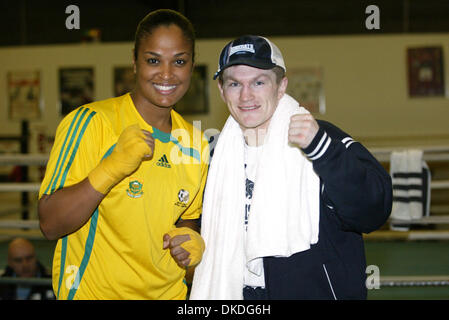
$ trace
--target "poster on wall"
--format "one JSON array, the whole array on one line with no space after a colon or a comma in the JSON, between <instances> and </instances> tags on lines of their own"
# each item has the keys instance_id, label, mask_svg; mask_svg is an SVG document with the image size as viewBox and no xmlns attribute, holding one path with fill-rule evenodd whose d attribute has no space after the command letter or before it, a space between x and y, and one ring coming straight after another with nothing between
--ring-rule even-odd
<instances>
[{"instance_id":1,"label":"poster on wall","mask_svg":"<svg viewBox=\"0 0 449 320\"><path fill-rule=\"evenodd\" d=\"M288 84L287 93L298 101L300 105L307 109L310 113L317 113L324 114L326 109L323 82L323 73L321 67L300 67L296 68L290 68L287 72L289 82Z\"/></svg>"},{"instance_id":2,"label":"poster on wall","mask_svg":"<svg viewBox=\"0 0 449 320\"><path fill-rule=\"evenodd\" d=\"M25 70L23 71L11 71L7 73L7 79L9 107L9 118L13 120L31 120L40 118L41 114L40 105L40 71Z\"/></svg>"},{"instance_id":3,"label":"poster on wall","mask_svg":"<svg viewBox=\"0 0 449 320\"><path fill-rule=\"evenodd\" d=\"M194 69L192 75L190 86L187 92L181 100L175 105L174 109L182 115L195 114L204 114L208 113L209 107L208 91L207 70L207 65L197 65Z\"/></svg>"},{"instance_id":4,"label":"poster on wall","mask_svg":"<svg viewBox=\"0 0 449 320\"><path fill-rule=\"evenodd\" d=\"M60 95L61 115L66 115L80 106L93 101L94 99L94 70L90 67L84 67L82 68L60 68L59 73Z\"/></svg>"},{"instance_id":5,"label":"poster on wall","mask_svg":"<svg viewBox=\"0 0 449 320\"><path fill-rule=\"evenodd\" d=\"M132 91L134 87L135 83L135 75L132 66L120 66L114 68L113 72L114 76L113 88L114 96L117 97Z\"/></svg>"},{"instance_id":6,"label":"poster on wall","mask_svg":"<svg viewBox=\"0 0 449 320\"><path fill-rule=\"evenodd\" d=\"M408 48L407 51L408 75L409 95L411 97L430 97L445 96L443 57L442 47L418 47L416 48Z\"/></svg>"}]
</instances>

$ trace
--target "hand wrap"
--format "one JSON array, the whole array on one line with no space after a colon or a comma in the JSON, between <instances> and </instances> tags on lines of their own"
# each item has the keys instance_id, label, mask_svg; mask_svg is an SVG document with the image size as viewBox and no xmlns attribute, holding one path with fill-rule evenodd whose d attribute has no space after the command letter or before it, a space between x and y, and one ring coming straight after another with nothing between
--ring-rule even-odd
<instances>
[{"instance_id":1,"label":"hand wrap","mask_svg":"<svg viewBox=\"0 0 449 320\"><path fill-rule=\"evenodd\" d=\"M205 244L203 239L200 234L193 230L187 227L183 227L179 228L175 228L166 233L172 238L179 235L190 235L190 240L183 242L180 246L191 254L189 256L190 262L187 267L191 267L197 265L201 261L203 253L205 249Z\"/></svg>"},{"instance_id":2,"label":"hand wrap","mask_svg":"<svg viewBox=\"0 0 449 320\"><path fill-rule=\"evenodd\" d=\"M113 186L136 170L140 165L144 157L152 154L152 150L149 145L145 142L145 135L137 124L126 127L119 137L114 149L111 154L100 162L98 166L89 173L88 178L93 188L103 194L107 194Z\"/></svg>"}]
</instances>

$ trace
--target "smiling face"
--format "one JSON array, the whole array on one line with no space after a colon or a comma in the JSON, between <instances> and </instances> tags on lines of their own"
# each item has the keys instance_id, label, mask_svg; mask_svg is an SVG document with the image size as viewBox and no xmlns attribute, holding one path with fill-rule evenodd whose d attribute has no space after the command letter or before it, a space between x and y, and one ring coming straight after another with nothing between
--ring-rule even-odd
<instances>
[{"instance_id":1,"label":"smiling face","mask_svg":"<svg viewBox=\"0 0 449 320\"><path fill-rule=\"evenodd\" d=\"M149 34L140 41L137 54L137 60L134 61L134 71L136 74L136 86L133 94L137 99L147 105L158 108L170 108L181 99L189 88L193 66L192 51L192 45L190 41L186 39L182 31L178 26L172 24L168 26L160 26L156 28Z\"/></svg>"},{"instance_id":2,"label":"smiling face","mask_svg":"<svg viewBox=\"0 0 449 320\"><path fill-rule=\"evenodd\" d=\"M238 65L229 67L223 71L223 82L219 82L219 90L224 101L228 106L230 112L233 117L240 125L243 131L250 129L267 129L271 118L273 115L280 100L285 92L288 81L285 77L277 84L276 75L272 70L265 70L243 65Z\"/></svg>"}]
</instances>

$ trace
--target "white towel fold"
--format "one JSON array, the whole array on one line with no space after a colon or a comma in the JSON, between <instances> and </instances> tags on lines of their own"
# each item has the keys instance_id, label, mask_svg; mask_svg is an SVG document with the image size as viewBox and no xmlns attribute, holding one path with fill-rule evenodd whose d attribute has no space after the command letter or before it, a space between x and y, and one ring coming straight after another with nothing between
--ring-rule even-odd
<instances>
[{"instance_id":1,"label":"white towel fold","mask_svg":"<svg viewBox=\"0 0 449 320\"><path fill-rule=\"evenodd\" d=\"M423 160L423 150L405 150L403 151L393 151L391 155L390 164L390 173L392 177L393 191L393 204L391 217L397 219L406 220L419 219L423 217L423 212L428 210L427 206L423 208L426 203L425 199L428 195L423 192L424 185L423 182L423 169L428 166Z\"/></svg>"},{"instance_id":2,"label":"white towel fold","mask_svg":"<svg viewBox=\"0 0 449 320\"><path fill-rule=\"evenodd\" d=\"M204 198L201 232L206 244L202 262L196 267L190 299L242 299L243 279L245 265L257 274L261 259L268 256L288 257L295 253L309 249L310 245L318 242L319 228L319 178L314 171L312 164L303 154L299 148L288 144L288 129L291 115L308 112L286 93L281 100L271 120L257 170L246 239L245 244L244 212L245 194L244 151L244 137L238 124L233 118L229 117L220 135L210 167Z\"/></svg>"}]
</instances>

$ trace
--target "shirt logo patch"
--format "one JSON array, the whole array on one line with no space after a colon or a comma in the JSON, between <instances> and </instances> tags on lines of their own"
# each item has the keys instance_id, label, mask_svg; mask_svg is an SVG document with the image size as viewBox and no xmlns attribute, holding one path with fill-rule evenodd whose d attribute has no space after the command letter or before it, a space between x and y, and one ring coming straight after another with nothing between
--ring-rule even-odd
<instances>
[{"instance_id":1,"label":"shirt logo patch","mask_svg":"<svg viewBox=\"0 0 449 320\"><path fill-rule=\"evenodd\" d=\"M133 180L129 182L129 189L126 190L127 193L129 197L134 198L139 198L143 195L143 191L142 190L143 184L141 183L137 180Z\"/></svg>"},{"instance_id":2,"label":"shirt logo patch","mask_svg":"<svg viewBox=\"0 0 449 320\"><path fill-rule=\"evenodd\" d=\"M165 154L157 161L156 165L159 166L167 168L171 168L171 165L169 163L167 158Z\"/></svg>"},{"instance_id":3,"label":"shirt logo patch","mask_svg":"<svg viewBox=\"0 0 449 320\"><path fill-rule=\"evenodd\" d=\"M180 200L176 202L175 205L183 207L187 207L187 205L189 201L189 192L187 191L188 190L180 189L178 193L178 200Z\"/></svg>"}]
</instances>

